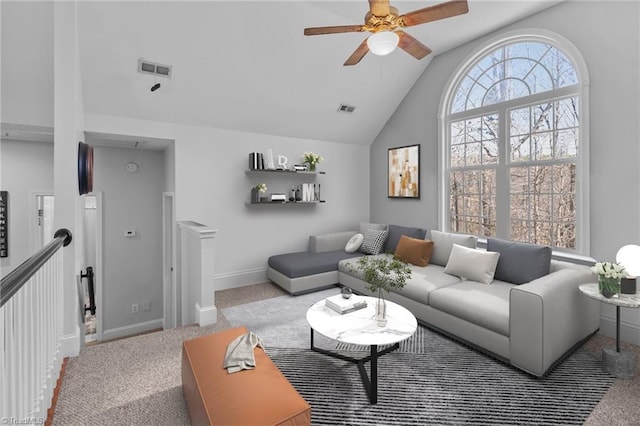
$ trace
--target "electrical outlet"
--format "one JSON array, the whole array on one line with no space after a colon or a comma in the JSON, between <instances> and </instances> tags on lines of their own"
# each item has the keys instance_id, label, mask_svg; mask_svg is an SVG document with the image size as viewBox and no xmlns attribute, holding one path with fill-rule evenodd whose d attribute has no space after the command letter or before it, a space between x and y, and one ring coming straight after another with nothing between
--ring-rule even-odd
<instances>
[{"instance_id":1,"label":"electrical outlet","mask_svg":"<svg viewBox=\"0 0 640 426\"><path fill-rule=\"evenodd\" d=\"M139 304L132 304L131 307L131 311L133 314L137 314L139 311Z\"/></svg>"},{"instance_id":2,"label":"electrical outlet","mask_svg":"<svg viewBox=\"0 0 640 426\"><path fill-rule=\"evenodd\" d=\"M142 301L142 310L145 311L149 311L150 309L150 301L146 300L144 301Z\"/></svg>"}]
</instances>

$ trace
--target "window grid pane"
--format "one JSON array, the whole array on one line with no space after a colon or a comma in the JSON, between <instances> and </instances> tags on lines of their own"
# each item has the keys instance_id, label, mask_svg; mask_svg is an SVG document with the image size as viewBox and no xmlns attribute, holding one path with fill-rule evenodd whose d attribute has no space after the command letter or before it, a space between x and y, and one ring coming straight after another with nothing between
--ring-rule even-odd
<instances>
[{"instance_id":1,"label":"window grid pane","mask_svg":"<svg viewBox=\"0 0 640 426\"><path fill-rule=\"evenodd\" d=\"M553 90L578 84L577 72L568 57L547 43L527 41L514 43L493 50L475 63L461 80L454 93L451 113L469 112L467 116L449 124L449 227L451 231L482 236L495 236L498 231L496 220L499 198L501 207L508 208L509 223L500 226L500 237L520 241L571 249L576 248L576 168L579 154L580 126L579 96L574 96L558 99ZM549 91L549 99L533 105L525 104L526 99L517 107L506 111L500 103L508 101L510 106L518 104L513 100ZM496 105L497 112L480 116L471 110L485 105Z\"/></svg>"}]
</instances>

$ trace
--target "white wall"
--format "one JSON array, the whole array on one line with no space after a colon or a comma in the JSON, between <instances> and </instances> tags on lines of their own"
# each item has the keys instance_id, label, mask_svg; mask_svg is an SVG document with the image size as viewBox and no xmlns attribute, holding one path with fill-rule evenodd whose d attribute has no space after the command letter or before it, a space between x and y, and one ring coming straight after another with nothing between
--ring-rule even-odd
<instances>
[{"instance_id":1,"label":"white wall","mask_svg":"<svg viewBox=\"0 0 640 426\"><path fill-rule=\"evenodd\" d=\"M3 140L0 144L0 157L2 161L0 165L0 179L2 183L2 190L9 191L9 227L8 231L9 241L9 257L0 259L0 275L4 276L19 265L34 253L35 248L31 244L31 233L33 228L35 216L35 192L53 193L54 159L54 146L50 143L45 143Z\"/></svg>"},{"instance_id":2,"label":"white wall","mask_svg":"<svg viewBox=\"0 0 640 426\"><path fill-rule=\"evenodd\" d=\"M85 114L86 131L175 139L175 165L176 217L177 221L192 220L219 230L216 239L216 289L249 284L266 280L266 263L270 255L306 249L309 235L314 233L354 229L360 220L369 220L369 176L368 147L239 132L210 128L177 125L90 114ZM328 203L314 206L247 206L251 187L264 180L272 190L285 189L289 185L275 178L253 178L245 173L248 167L248 154L253 151L264 152L270 147L274 153L286 155L291 162L299 162L303 152L311 150L320 154L326 159L318 168L327 171L326 175L316 177L322 188L322 195Z\"/></svg>"},{"instance_id":3,"label":"white wall","mask_svg":"<svg viewBox=\"0 0 640 426\"><path fill-rule=\"evenodd\" d=\"M162 326L162 193L164 189L164 160L162 151L136 150L95 146L94 151L94 191L103 191L103 307L102 318L105 339L140 331L140 328L157 328ZM132 174L124 169L129 162L135 162L140 168ZM135 237L129 238L124 237L124 230L135 230ZM131 313L131 305L136 303L141 307L138 314ZM146 300L150 301L150 311L142 311L142 303Z\"/></svg>"},{"instance_id":4,"label":"white wall","mask_svg":"<svg viewBox=\"0 0 640 426\"><path fill-rule=\"evenodd\" d=\"M640 156L640 77L639 73L640 38L638 20L640 13L638 2L569 2L561 4L434 58L371 147L372 186L371 201L372 220L382 222L399 222L425 226L429 229L438 228L438 159L440 142L438 138L438 110L443 91L450 77L462 61L498 34L517 29L540 28L556 32L575 44L582 54L588 67L591 85L590 90L590 217L590 253L584 253L600 260L613 260L618 248L627 243L640 243L640 223L637 218L640 207L640 177L637 163ZM384 175L376 170L386 170L387 148L411 143L421 143L422 195L419 202L390 200L386 198L386 181ZM640 310L623 309L624 338L640 343ZM612 320L616 316L612 308L603 306L603 330L609 334L613 333Z\"/></svg>"},{"instance_id":5,"label":"white wall","mask_svg":"<svg viewBox=\"0 0 640 426\"><path fill-rule=\"evenodd\" d=\"M54 89L53 68L53 2L35 1L31 2L3 1L1 26L2 82L1 93L2 111L1 122L6 123L53 127L53 93Z\"/></svg>"}]
</instances>

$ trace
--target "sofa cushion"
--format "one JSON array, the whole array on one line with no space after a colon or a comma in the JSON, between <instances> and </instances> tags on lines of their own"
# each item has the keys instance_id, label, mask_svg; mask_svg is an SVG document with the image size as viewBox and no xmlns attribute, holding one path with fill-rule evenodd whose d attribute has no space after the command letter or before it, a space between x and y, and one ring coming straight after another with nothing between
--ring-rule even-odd
<instances>
[{"instance_id":1,"label":"sofa cushion","mask_svg":"<svg viewBox=\"0 0 640 426\"><path fill-rule=\"evenodd\" d=\"M388 230L388 225L384 224L380 224L365 222L360 222L359 225L359 230L358 232L364 235L365 234L367 230L371 229L376 230Z\"/></svg>"},{"instance_id":2,"label":"sofa cushion","mask_svg":"<svg viewBox=\"0 0 640 426\"><path fill-rule=\"evenodd\" d=\"M383 250L386 253L394 253L398 244L400 240L401 236L405 235L412 238L419 239L425 239L426 230L419 228L399 226L400 225L389 225L388 228L389 234L385 243Z\"/></svg>"},{"instance_id":3,"label":"sofa cushion","mask_svg":"<svg viewBox=\"0 0 640 426\"><path fill-rule=\"evenodd\" d=\"M345 251L348 253L353 253L357 251L361 246L363 242L364 238L363 234L357 233L348 241L345 247Z\"/></svg>"},{"instance_id":4,"label":"sofa cushion","mask_svg":"<svg viewBox=\"0 0 640 426\"><path fill-rule=\"evenodd\" d=\"M509 299L510 291L516 285L495 280L489 286L473 281L466 281L441 288L431 292L429 296L429 304L434 308L498 333L509 337Z\"/></svg>"},{"instance_id":5,"label":"sofa cushion","mask_svg":"<svg viewBox=\"0 0 640 426\"><path fill-rule=\"evenodd\" d=\"M402 234L395 250L395 257L402 261L410 263L417 266L427 266L433 250L433 241L428 240L412 238Z\"/></svg>"},{"instance_id":6,"label":"sofa cushion","mask_svg":"<svg viewBox=\"0 0 640 426\"><path fill-rule=\"evenodd\" d=\"M522 284L530 282L536 279L549 274L550 270L552 251L551 247L539 245L509 241L493 238L487 238L487 250L493 252L499 252L500 256L495 273L495 278L504 281L516 284Z\"/></svg>"},{"instance_id":7,"label":"sofa cushion","mask_svg":"<svg viewBox=\"0 0 640 426\"><path fill-rule=\"evenodd\" d=\"M429 302L429 294L433 291L449 285L461 282L460 278L444 273L444 267L433 265L429 265L425 267L421 267L409 264L408 265L412 272L411 278L406 281L405 287L398 289L392 289L391 292L396 293L415 301L427 305ZM357 270L355 272L352 268L357 268L357 259L353 258L340 261L339 266L340 271L363 280L363 273ZM380 254L376 257L383 257L391 258L390 254Z\"/></svg>"},{"instance_id":8,"label":"sofa cushion","mask_svg":"<svg viewBox=\"0 0 640 426\"><path fill-rule=\"evenodd\" d=\"M430 238L434 243L434 247L430 262L442 266L446 266L447 262L448 262L451 250L454 243L463 246L471 248L475 248L477 244L477 237L471 235L448 233L435 230L432 230Z\"/></svg>"},{"instance_id":9,"label":"sofa cushion","mask_svg":"<svg viewBox=\"0 0 640 426\"><path fill-rule=\"evenodd\" d=\"M360 248L360 252L373 255L379 254L382 250L383 246L389 232L385 230L380 230L368 229L365 233L363 242Z\"/></svg>"},{"instance_id":10,"label":"sofa cushion","mask_svg":"<svg viewBox=\"0 0 640 426\"><path fill-rule=\"evenodd\" d=\"M494 278L496 267L501 253L483 251L454 244L447 264L445 268L446 273L459 276L468 280L476 281L489 285Z\"/></svg>"},{"instance_id":11,"label":"sofa cushion","mask_svg":"<svg viewBox=\"0 0 640 426\"><path fill-rule=\"evenodd\" d=\"M268 264L270 267L291 278L295 278L333 271L337 271L339 260L355 257L361 257L362 253L347 253L343 250L337 250L333 251L323 252L318 253L300 252L277 255L269 257Z\"/></svg>"}]
</instances>

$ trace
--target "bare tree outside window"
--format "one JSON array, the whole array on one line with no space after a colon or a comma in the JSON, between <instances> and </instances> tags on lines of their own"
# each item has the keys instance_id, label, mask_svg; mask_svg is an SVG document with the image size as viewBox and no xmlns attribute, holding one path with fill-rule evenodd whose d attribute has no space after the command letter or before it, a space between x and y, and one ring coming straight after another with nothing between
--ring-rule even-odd
<instances>
[{"instance_id":1,"label":"bare tree outside window","mask_svg":"<svg viewBox=\"0 0 640 426\"><path fill-rule=\"evenodd\" d=\"M519 42L499 48L477 61L460 81L454 93L448 127L449 229L454 232L474 234L482 237L497 236L514 240L570 249L576 249L576 171L580 145L580 116L578 95L564 90L562 97L557 94L558 89L577 85L578 79L572 63L560 50L542 42ZM498 209L508 209L509 223L498 223ZM473 113L478 108L496 110L489 113ZM548 94L548 100L540 102L540 93ZM530 99L534 94L538 102L532 103Z\"/></svg>"}]
</instances>

